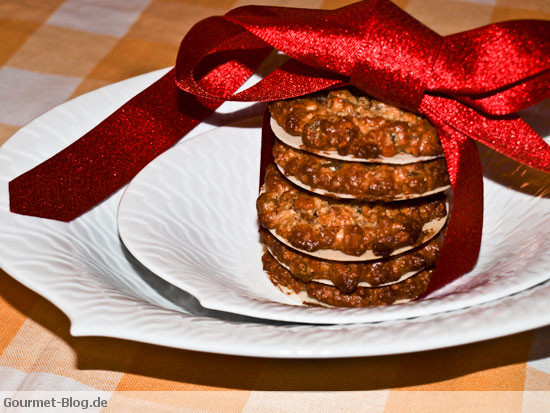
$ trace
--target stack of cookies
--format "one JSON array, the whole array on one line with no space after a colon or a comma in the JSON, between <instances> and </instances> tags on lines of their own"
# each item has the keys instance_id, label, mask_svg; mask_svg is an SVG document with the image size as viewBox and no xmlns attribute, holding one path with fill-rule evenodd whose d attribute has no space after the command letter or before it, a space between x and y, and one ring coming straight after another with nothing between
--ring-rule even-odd
<instances>
[{"instance_id":1,"label":"stack of cookies","mask_svg":"<svg viewBox=\"0 0 550 413\"><path fill-rule=\"evenodd\" d=\"M263 257L263 266L273 283L286 293L304 303L340 307L375 306L406 302L421 296L428 286L442 243L442 231L447 219L449 207L444 191L449 188L449 180L440 142L435 129L424 118L348 90L335 90L322 95L277 102L270 105L271 127L277 139L273 148L275 164L268 166L263 187L257 202L258 217L262 226L260 236L266 250Z\"/></svg>"}]
</instances>

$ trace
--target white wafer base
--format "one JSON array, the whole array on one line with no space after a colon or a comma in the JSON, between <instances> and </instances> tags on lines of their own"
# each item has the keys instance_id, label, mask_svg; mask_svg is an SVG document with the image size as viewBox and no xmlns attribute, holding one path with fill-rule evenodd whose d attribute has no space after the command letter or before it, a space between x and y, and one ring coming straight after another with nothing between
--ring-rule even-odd
<instances>
[{"instance_id":1,"label":"white wafer base","mask_svg":"<svg viewBox=\"0 0 550 413\"><path fill-rule=\"evenodd\" d=\"M301 136L295 136L288 133L271 116L270 125L276 137L286 144L296 149L302 150L306 150L317 155L329 158L354 162L371 163L402 164L410 164L435 159L443 156L424 156L416 157L410 154L402 153L396 155L392 157L362 158L359 158L352 155L341 155L336 151L332 151L316 150L309 148L306 149Z\"/></svg>"}]
</instances>

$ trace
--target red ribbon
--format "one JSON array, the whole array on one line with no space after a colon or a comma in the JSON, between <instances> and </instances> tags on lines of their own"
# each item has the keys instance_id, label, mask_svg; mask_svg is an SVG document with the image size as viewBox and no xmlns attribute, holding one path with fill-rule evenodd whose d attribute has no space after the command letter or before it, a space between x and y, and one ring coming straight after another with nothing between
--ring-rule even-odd
<instances>
[{"instance_id":1,"label":"red ribbon","mask_svg":"<svg viewBox=\"0 0 550 413\"><path fill-rule=\"evenodd\" d=\"M431 292L469 271L477 260L481 236L483 207L482 169L474 140L481 142L505 155L531 167L550 172L550 148L515 112L550 97L550 22L533 20L499 23L445 37L438 35L387 0L368 0L332 11L251 6L235 9L221 17L210 17L196 24L182 41L175 69L129 102L82 138L54 157L10 182L10 205L13 212L69 221L100 202L131 179L142 167L177 141L225 100L254 101L271 101L295 97L332 87L351 84L376 98L424 115L438 128L453 188L453 207L440 259L430 287ZM273 48L292 58L260 82L247 90L233 94Z\"/></svg>"}]
</instances>

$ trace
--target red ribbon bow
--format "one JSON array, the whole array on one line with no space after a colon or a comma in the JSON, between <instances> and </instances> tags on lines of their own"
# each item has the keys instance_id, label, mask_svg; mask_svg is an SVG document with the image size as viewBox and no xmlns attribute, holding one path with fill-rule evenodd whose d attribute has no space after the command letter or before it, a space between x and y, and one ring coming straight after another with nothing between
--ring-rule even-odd
<instances>
[{"instance_id":1,"label":"red ribbon bow","mask_svg":"<svg viewBox=\"0 0 550 413\"><path fill-rule=\"evenodd\" d=\"M11 210L19 213L69 221L94 206L130 180L147 163L172 145L226 100L271 101L294 97L339 85L352 84L372 96L426 116L439 131L453 189L453 208L439 262L430 287L431 292L470 270L477 260L481 236L483 205L482 169L474 140L481 142L507 156L532 167L550 172L550 147L515 113L550 96L550 22L533 20L504 22L444 37L438 35L387 0L367 0L332 11L251 6L234 9L222 17L210 17L196 24L182 41L175 69L122 107L97 127L54 157L10 182ZM233 94L274 48L292 58L259 83L241 93Z\"/></svg>"}]
</instances>

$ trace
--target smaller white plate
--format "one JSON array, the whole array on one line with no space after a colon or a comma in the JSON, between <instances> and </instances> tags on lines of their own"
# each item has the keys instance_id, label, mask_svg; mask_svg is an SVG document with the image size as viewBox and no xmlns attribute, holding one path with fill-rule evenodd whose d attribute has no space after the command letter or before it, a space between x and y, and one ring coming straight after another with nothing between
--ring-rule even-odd
<instances>
[{"instance_id":1,"label":"smaller white plate","mask_svg":"<svg viewBox=\"0 0 550 413\"><path fill-rule=\"evenodd\" d=\"M152 162L133 180L122 197L118 212L118 227L121 238L131 253L148 268L167 281L193 295L207 308L265 319L323 324L374 322L424 316L468 307L504 297L529 288L550 278L550 226L548 221L549 199L532 197L485 179L485 226L480 258L475 269L469 274L422 300L406 304L372 309L331 309L300 306L273 286L263 271L261 261L262 247L259 241L255 203L258 192L260 137L258 120L239 127L222 127L181 143Z\"/></svg>"}]
</instances>

